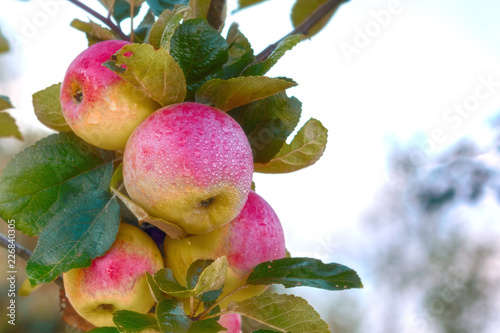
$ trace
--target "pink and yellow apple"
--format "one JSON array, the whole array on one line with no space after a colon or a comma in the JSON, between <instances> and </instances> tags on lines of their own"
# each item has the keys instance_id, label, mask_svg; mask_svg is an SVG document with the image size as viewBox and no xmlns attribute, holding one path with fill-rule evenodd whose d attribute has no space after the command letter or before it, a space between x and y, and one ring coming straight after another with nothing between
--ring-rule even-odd
<instances>
[{"instance_id":1,"label":"pink and yellow apple","mask_svg":"<svg viewBox=\"0 0 500 333\"><path fill-rule=\"evenodd\" d=\"M255 266L263 262L282 258L286 256L286 250L283 230L280 222L276 214L269 204L259 195L251 191L245 204L239 215L227 225L202 235L192 235L179 240L172 239L167 237L164 242L165 260L165 266L173 271L175 278L181 283L185 283L187 271L190 265L198 259L209 259L214 260L222 256L226 256L229 264L223 291L220 299L243 284ZM225 308L231 300L240 301L259 294L265 290L266 286L249 286L242 289L221 303L221 308Z\"/></svg>"},{"instance_id":2,"label":"pink and yellow apple","mask_svg":"<svg viewBox=\"0 0 500 333\"><path fill-rule=\"evenodd\" d=\"M224 112L209 106L192 102L186 102L168 106L158 110L144 120L135 130L128 140L124 153L123 164L123 178L126 189L130 197L150 214L176 224L190 234L203 234L226 224L236 217L241 210L250 191L253 172L253 160L252 153L247 137L238 123Z\"/></svg>"},{"instance_id":3,"label":"pink and yellow apple","mask_svg":"<svg viewBox=\"0 0 500 333\"><path fill-rule=\"evenodd\" d=\"M84 140L91 144L104 149L114 150L123 149L129 136L138 124L154 111L160 107L156 102L150 99L142 92L110 70L102 65L115 53L125 45L130 43L125 41L111 40L97 43L91 46L78 55L69 66L62 83L60 96L62 109L65 120L74 132Z\"/></svg>"},{"instance_id":4,"label":"pink and yellow apple","mask_svg":"<svg viewBox=\"0 0 500 333\"><path fill-rule=\"evenodd\" d=\"M112 246L104 255L93 260L90 267L73 269L63 274L64 285L67 298L78 314L95 326L113 326L112 313L117 310L130 310L146 314L155 303L144 273L154 274L159 270L164 267L162 255L154 241L141 229L125 223L121 223L115 240Z\"/></svg>"},{"instance_id":5,"label":"pink and yellow apple","mask_svg":"<svg viewBox=\"0 0 500 333\"><path fill-rule=\"evenodd\" d=\"M217 322L227 330L225 330L221 332L230 333L240 333L242 332L241 327L242 323L240 314L231 313L233 314L223 314Z\"/></svg>"}]
</instances>

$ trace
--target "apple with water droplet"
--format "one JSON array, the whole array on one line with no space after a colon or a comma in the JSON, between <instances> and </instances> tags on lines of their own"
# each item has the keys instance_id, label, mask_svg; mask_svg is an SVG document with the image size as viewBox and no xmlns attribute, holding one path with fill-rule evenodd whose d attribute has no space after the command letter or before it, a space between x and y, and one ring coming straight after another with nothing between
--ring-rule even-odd
<instances>
[{"instance_id":1,"label":"apple with water droplet","mask_svg":"<svg viewBox=\"0 0 500 333\"><path fill-rule=\"evenodd\" d=\"M186 285L186 277L189 266L197 260L214 260L222 256L226 256L228 260L228 268L223 291L219 299L243 285L254 267L263 262L286 257L286 250L283 230L279 218L268 202L254 191L250 191L248 198L242 210L236 218L227 225L202 235L192 235L179 240L166 237L164 244L165 260L165 267L170 268L178 282ZM265 291L266 286L247 286L221 302L221 308L225 308L230 301L240 301L257 295Z\"/></svg>"},{"instance_id":2,"label":"apple with water droplet","mask_svg":"<svg viewBox=\"0 0 500 333\"><path fill-rule=\"evenodd\" d=\"M62 83L60 97L63 115L67 123L78 136L89 143L100 148L111 150L119 150L124 148L128 138L137 125L160 106L143 92L134 87L131 83L127 82L102 64L109 60L111 56L130 42L115 40L98 42L91 46L78 55L69 65Z\"/></svg>"},{"instance_id":3,"label":"apple with water droplet","mask_svg":"<svg viewBox=\"0 0 500 333\"><path fill-rule=\"evenodd\" d=\"M110 249L102 256L94 259L89 267L73 269L63 274L64 286L67 298L78 314L95 326L113 326L112 313L117 310L129 310L145 314L151 309L155 302L146 279L146 272L153 274L164 267L162 255L155 242L142 230L129 224L121 223L115 240Z\"/></svg>"},{"instance_id":4,"label":"apple with water droplet","mask_svg":"<svg viewBox=\"0 0 500 333\"><path fill-rule=\"evenodd\" d=\"M251 148L247 138L240 125L226 113L207 105L191 102L184 102L159 109L149 116L134 130L125 147L123 161L123 181L130 198L140 205L151 215L162 218L178 225L190 234L202 234L227 224L236 217L243 207L251 187L253 171L253 160Z\"/></svg>"}]
</instances>

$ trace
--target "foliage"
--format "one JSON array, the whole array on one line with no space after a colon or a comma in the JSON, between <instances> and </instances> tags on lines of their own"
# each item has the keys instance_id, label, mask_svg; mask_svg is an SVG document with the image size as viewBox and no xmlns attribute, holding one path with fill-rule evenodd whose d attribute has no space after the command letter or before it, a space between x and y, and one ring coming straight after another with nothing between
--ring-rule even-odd
<instances>
[{"instance_id":1,"label":"foliage","mask_svg":"<svg viewBox=\"0 0 500 333\"><path fill-rule=\"evenodd\" d=\"M303 40L309 31L289 35L278 42L268 56L256 57L248 40L235 24L230 27L226 38L220 32L224 20L223 1L185 0L101 1L118 25L112 24L109 18L100 18L110 29L93 22L73 21L71 26L85 33L90 45L100 41L120 38L119 23L125 19L134 18L143 6L149 6L149 11L131 38L134 43L125 46L103 64L108 68L163 106L186 101L194 101L210 105L225 111L241 125L252 147L256 173L284 173L296 171L312 165L322 156L327 144L327 129L317 119L309 119L298 131L290 143L285 143L300 121L302 105L298 98L288 96L286 90L298 84L291 79L283 77L272 78L265 75L286 53ZM11 159L0 176L0 215L4 220L16 219L16 229L28 235L39 237L38 244L25 270L32 286L53 281L62 273L74 268L88 267L93 259L104 254L113 243L121 216L126 216L132 223L160 225L163 231L173 238L181 238L186 234L178 227L146 213L142 207L122 193L121 152L104 150L91 146L72 133L62 114L59 98L60 82L33 94L33 105L39 121L58 132L34 144ZM295 296L267 293L221 308L216 300L224 285L228 262L224 256L214 261L195 261L188 271L187 286L175 279L171 270L164 269L146 277L157 302L155 317L127 311L117 311L114 315L115 328L98 328L91 332L218 332L221 328L216 319L224 313L237 313L264 324L268 329L261 332L329 332L328 326L305 300ZM354 270L336 263L325 264L313 258L286 258L258 265L243 286L281 284L287 287L305 286L331 290L362 288L361 280ZM296 26L307 19L321 3L316 1L314 6L298 0L294 9L293 22ZM0 136L22 137L12 118L6 112L0 112ZM9 99L0 95L0 111L12 108ZM183 298L188 298L193 307L189 316L184 311ZM330 12L314 29L314 34L324 26L334 12ZM263 1L239 1L240 9Z\"/></svg>"}]
</instances>

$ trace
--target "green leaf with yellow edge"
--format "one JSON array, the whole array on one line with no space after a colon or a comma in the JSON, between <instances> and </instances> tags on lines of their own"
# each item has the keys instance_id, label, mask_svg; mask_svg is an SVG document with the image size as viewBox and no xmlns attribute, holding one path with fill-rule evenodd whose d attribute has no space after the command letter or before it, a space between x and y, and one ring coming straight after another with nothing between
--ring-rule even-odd
<instances>
[{"instance_id":1,"label":"green leaf with yellow edge","mask_svg":"<svg viewBox=\"0 0 500 333\"><path fill-rule=\"evenodd\" d=\"M182 70L173 58L166 50L162 48L155 50L152 45L146 44L131 44L123 46L109 61L104 63L104 65L145 93L151 98L163 106L181 102L183 101L186 95L186 81Z\"/></svg>"},{"instance_id":2,"label":"green leaf with yellow edge","mask_svg":"<svg viewBox=\"0 0 500 333\"><path fill-rule=\"evenodd\" d=\"M285 92L281 92L272 96L245 105L231 110L227 113L236 120L242 127L248 138L252 151L255 163L268 163L278 153L286 141L287 137L292 133L299 121L301 113L301 102L294 97L288 97Z\"/></svg>"},{"instance_id":3,"label":"green leaf with yellow edge","mask_svg":"<svg viewBox=\"0 0 500 333\"><path fill-rule=\"evenodd\" d=\"M291 295L271 293L264 293L241 302L231 302L226 310L230 313L236 313L263 324L278 332L301 333L330 333L328 325L321 319L319 315L307 301L299 297Z\"/></svg>"},{"instance_id":4,"label":"green leaf with yellow edge","mask_svg":"<svg viewBox=\"0 0 500 333\"><path fill-rule=\"evenodd\" d=\"M146 272L146 279L147 281L152 294L156 302L158 303L164 299L165 299L165 297L163 293L159 287L151 274L148 273L150 272Z\"/></svg>"},{"instance_id":5,"label":"green leaf with yellow edge","mask_svg":"<svg viewBox=\"0 0 500 333\"><path fill-rule=\"evenodd\" d=\"M0 137L14 137L20 140L23 140L23 137L17 125L16 124L15 119L10 115L7 113L4 112L0 113Z\"/></svg>"},{"instance_id":6,"label":"green leaf with yellow edge","mask_svg":"<svg viewBox=\"0 0 500 333\"><path fill-rule=\"evenodd\" d=\"M32 99L35 113L39 121L46 126L56 131L71 131L71 129L66 122L65 118L64 118L60 102L60 95L61 83L57 83L43 90L33 94Z\"/></svg>"},{"instance_id":7,"label":"green leaf with yellow edge","mask_svg":"<svg viewBox=\"0 0 500 333\"><path fill-rule=\"evenodd\" d=\"M10 101L10 99L6 96L0 95L0 111L2 111L13 108L13 106Z\"/></svg>"},{"instance_id":8,"label":"green leaf with yellow edge","mask_svg":"<svg viewBox=\"0 0 500 333\"><path fill-rule=\"evenodd\" d=\"M257 63L250 66L244 71L242 75L247 76L256 76L263 75L269 71L279 60L284 54L306 38L304 35L292 35L286 37L280 42L278 44L276 48L266 60Z\"/></svg>"},{"instance_id":9,"label":"green leaf with yellow edge","mask_svg":"<svg viewBox=\"0 0 500 333\"><path fill-rule=\"evenodd\" d=\"M170 41L176 29L185 15L190 9L188 6L177 6L172 10L166 9L158 18L156 22L152 26L149 36L149 43L157 49L163 47L166 51L170 51Z\"/></svg>"},{"instance_id":10,"label":"green leaf with yellow edge","mask_svg":"<svg viewBox=\"0 0 500 333\"><path fill-rule=\"evenodd\" d=\"M127 310L121 310L113 312L113 321L120 333L129 333L160 332L159 326L157 321L155 317L149 315Z\"/></svg>"},{"instance_id":11,"label":"green leaf with yellow edge","mask_svg":"<svg viewBox=\"0 0 500 333\"><path fill-rule=\"evenodd\" d=\"M214 78L224 78L224 72L222 68L228 59L228 46L224 38L203 19L192 19L185 21L177 28L171 41L171 54L183 70L186 78L187 87L188 91L187 96L187 100L193 100L196 91L206 82Z\"/></svg>"},{"instance_id":12,"label":"green leaf with yellow edge","mask_svg":"<svg viewBox=\"0 0 500 333\"><path fill-rule=\"evenodd\" d=\"M203 272L199 275L198 280L193 288L187 288L181 285L175 278L172 271L168 268L165 268L159 271L154 275L154 279L160 289L165 293L171 296L179 298L197 297L204 293L220 289L224 284L226 274L228 266L228 262L226 257L220 257L203 270Z\"/></svg>"},{"instance_id":13,"label":"green leaf with yellow edge","mask_svg":"<svg viewBox=\"0 0 500 333\"><path fill-rule=\"evenodd\" d=\"M101 41L118 39L114 32L108 29L101 26L93 21L85 22L78 19L75 19L69 24L74 28L85 33L88 41L88 45L90 46Z\"/></svg>"},{"instance_id":14,"label":"green leaf with yellow edge","mask_svg":"<svg viewBox=\"0 0 500 333\"><path fill-rule=\"evenodd\" d=\"M187 317L184 311L184 307L183 303L177 300L173 299L167 299L160 302L156 307L156 315L160 330L163 333L186 333L189 329L192 323L191 319Z\"/></svg>"},{"instance_id":15,"label":"green leaf with yellow edge","mask_svg":"<svg viewBox=\"0 0 500 333\"><path fill-rule=\"evenodd\" d=\"M325 4L329 0L296 0L296 1L292 9L291 19L294 27L298 27L302 23L310 16L320 7ZM340 6L341 2L334 8L313 26L309 29L308 36L311 37L317 33L326 26L326 25ZM342 2L349 1L346 0Z\"/></svg>"},{"instance_id":16,"label":"green leaf with yellow edge","mask_svg":"<svg viewBox=\"0 0 500 333\"><path fill-rule=\"evenodd\" d=\"M138 220L139 225L147 222L155 226L166 233L170 237L176 239L180 239L186 235L185 231L177 225L160 218L149 215L141 206L137 204L133 201L127 196L114 188L111 188L112 193L118 197Z\"/></svg>"},{"instance_id":17,"label":"green leaf with yellow edge","mask_svg":"<svg viewBox=\"0 0 500 333\"><path fill-rule=\"evenodd\" d=\"M290 80L284 80L277 78L273 78L262 76L254 76L250 77L243 77L233 78L228 80L216 79L211 80L204 84L196 93L195 98L196 102L207 104L224 111L228 111L235 108L249 103L258 100L274 95L298 84Z\"/></svg>"},{"instance_id":18,"label":"green leaf with yellow edge","mask_svg":"<svg viewBox=\"0 0 500 333\"><path fill-rule=\"evenodd\" d=\"M317 119L310 118L298 132L290 144L285 144L277 154L268 163L255 163L254 168L255 172L266 173L286 173L299 170L314 164L322 155L326 147L327 141L327 129Z\"/></svg>"},{"instance_id":19,"label":"green leaf with yellow edge","mask_svg":"<svg viewBox=\"0 0 500 333\"><path fill-rule=\"evenodd\" d=\"M260 285L281 284L287 288L302 286L318 288L328 290L342 290L363 287L361 280L355 271L343 265L335 263L324 263L317 259L309 258L284 258L262 263L254 267L245 284L254 285Z\"/></svg>"},{"instance_id":20,"label":"green leaf with yellow edge","mask_svg":"<svg viewBox=\"0 0 500 333\"><path fill-rule=\"evenodd\" d=\"M249 41L239 30L237 23L233 23L229 28L226 40L229 46L228 53L229 57L226 63L223 67L226 79L240 76L244 69L252 63L255 59L254 52Z\"/></svg>"}]
</instances>

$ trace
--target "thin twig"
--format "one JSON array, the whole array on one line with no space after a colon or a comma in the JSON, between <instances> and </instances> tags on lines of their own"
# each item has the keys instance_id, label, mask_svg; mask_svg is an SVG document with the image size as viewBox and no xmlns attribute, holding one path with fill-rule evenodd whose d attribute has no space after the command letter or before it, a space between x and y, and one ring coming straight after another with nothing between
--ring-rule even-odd
<instances>
[{"instance_id":1,"label":"thin twig","mask_svg":"<svg viewBox=\"0 0 500 333\"><path fill-rule=\"evenodd\" d=\"M321 6L315 11L303 22L298 26L291 32L273 44L270 45L260 53L256 57L254 63L265 61L272 53L275 50L279 43L287 37L293 35L301 34L308 35L311 28L314 26L329 13L333 10L338 6L351 0L329 0Z\"/></svg>"},{"instance_id":2,"label":"thin twig","mask_svg":"<svg viewBox=\"0 0 500 333\"><path fill-rule=\"evenodd\" d=\"M96 18L98 19L105 24L118 35L121 39L126 40L128 40L128 36L124 34L120 27L112 22L110 19L103 16L91 8L84 4L78 0L66 0L68 1L79 7Z\"/></svg>"},{"instance_id":3,"label":"thin twig","mask_svg":"<svg viewBox=\"0 0 500 333\"><path fill-rule=\"evenodd\" d=\"M134 27L133 25L134 11L135 8L134 7L135 5L134 0L131 0L130 3L130 15L131 23L130 29L131 27L130 42L134 43Z\"/></svg>"},{"instance_id":4,"label":"thin twig","mask_svg":"<svg viewBox=\"0 0 500 333\"><path fill-rule=\"evenodd\" d=\"M29 261L32 255L32 252L23 246L16 242L11 240L6 236L4 234L0 233L0 246L5 248L8 249L10 244L12 244L15 246L16 256L18 256L27 262ZM63 283L62 276L60 276L54 281L60 288L64 289L64 285Z\"/></svg>"}]
</instances>

